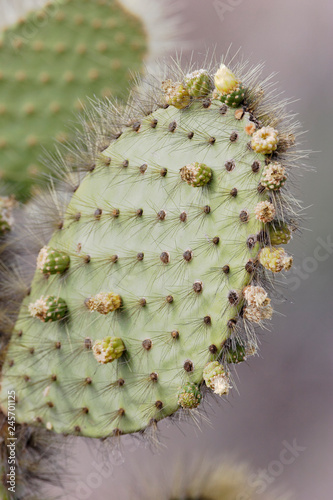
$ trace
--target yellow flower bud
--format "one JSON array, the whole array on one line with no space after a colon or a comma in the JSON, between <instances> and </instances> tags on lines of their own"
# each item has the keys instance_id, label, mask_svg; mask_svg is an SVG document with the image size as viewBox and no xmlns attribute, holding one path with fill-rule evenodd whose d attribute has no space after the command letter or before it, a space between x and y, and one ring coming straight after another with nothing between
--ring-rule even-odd
<instances>
[{"instance_id":1,"label":"yellow flower bud","mask_svg":"<svg viewBox=\"0 0 333 500\"><path fill-rule=\"evenodd\" d=\"M239 82L236 78L234 74L223 64L222 63L220 67L218 70L215 75L214 80L215 85L217 90L221 92L222 93L228 93L232 91L238 84Z\"/></svg>"}]
</instances>

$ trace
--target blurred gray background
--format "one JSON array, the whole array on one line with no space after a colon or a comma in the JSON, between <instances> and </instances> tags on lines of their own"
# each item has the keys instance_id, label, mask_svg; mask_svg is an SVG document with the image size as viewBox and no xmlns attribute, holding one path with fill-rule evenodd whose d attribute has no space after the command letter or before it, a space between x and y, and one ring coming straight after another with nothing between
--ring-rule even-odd
<instances>
[{"instance_id":1,"label":"blurred gray background","mask_svg":"<svg viewBox=\"0 0 333 500\"><path fill-rule=\"evenodd\" d=\"M90 442L81 442L77 447L76 466L71 469L75 476L75 484L68 493L68 499L90 499L107 500L123 498L124 482L130 481L131 470L149 472L151 462L161 471L167 471L180 456L235 456L250 463L255 475L266 474L265 481L273 487L290 489L297 500L329 500L333 498L332 454L333 444L332 419L333 415L332 322L333 239L332 210L333 169L332 92L333 3L328 0L177 0L183 21L184 55L188 55L192 47L195 52L194 60L203 60L206 49L216 48L216 54L225 53L231 43L235 52L240 46L244 55L252 63L266 61L265 75L278 71L278 87L285 91L285 96L299 98L292 107L308 132L304 139L304 148L313 150L310 161L317 171L304 173L300 188L307 215L302 238L294 237L290 251L295 255L295 266L288 278L286 290L287 301L278 305L279 313L275 315L271 330L262 337L261 355L238 367L238 392L232 391L227 401L218 405L214 402L209 410L211 425L203 423L200 431L186 423L176 426L162 421L160 429L163 446L158 452L128 438L120 455L115 449L112 459L114 472L101 474L102 455L97 447ZM294 446L294 460L285 464L283 449Z\"/></svg>"},{"instance_id":2,"label":"blurred gray background","mask_svg":"<svg viewBox=\"0 0 333 500\"><path fill-rule=\"evenodd\" d=\"M231 43L235 52L239 47L252 64L262 61L266 62L265 74L278 71L278 87L285 91L285 96L300 99L291 106L308 132L304 138L304 148L314 150L309 162L316 168L315 172L305 172L300 187L300 194L307 209L302 238L294 237L290 251L295 255L295 267L288 278L286 290L287 302L278 305L279 314L275 315L271 330L262 337L260 355L237 369L239 395L233 390L227 401L219 405L213 402L210 412L212 426L204 423L200 431L185 423L179 426L160 423L162 441L166 447L156 454L143 446L124 449L122 465L114 465L113 475L97 488L91 487L81 498L116 499L122 482L129 481L129 470L143 468L142 476L150 470L148 464L154 462L157 468L167 471L180 455L186 457L205 455L236 456L249 462L255 474L266 471L266 482L272 487L290 489L297 500L329 500L333 498L332 454L333 444L332 420L333 416L333 341L332 330L333 308L333 226L331 219L333 212L333 131L332 126L333 106L332 91L333 3L326 0L220 0L178 0L182 12L184 36L199 54L193 56L197 60L203 60L206 48L216 48L216 54L225 53ZM91 465L91 450L83 445L84 455L79 457L81 478L95 470ZM292 463L280 465L286 443L299 446ZM190 51L185 44L185 55Z\"/></svg>"}]
</instances>

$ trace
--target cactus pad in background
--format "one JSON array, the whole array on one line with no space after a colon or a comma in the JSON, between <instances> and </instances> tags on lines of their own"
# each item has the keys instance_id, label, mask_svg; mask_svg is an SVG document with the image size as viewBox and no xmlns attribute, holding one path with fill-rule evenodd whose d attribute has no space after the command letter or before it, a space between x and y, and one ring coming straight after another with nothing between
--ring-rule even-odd
<instances>
[{"instance_id":1,"label":"cactus pad in background","mask_svg":"<svg viewBox=\"0 0 333 500\"><path fill-rule=\"evenodd\" d=\"M117 0L58 0L48 4L44 9L29 14L15 25L3 31L0 41L0 175L9 185L9 189L19 194L22 199L27 199L31 187L45 168L39 160L44 148L50 150L55 138L62 143L68 134L67 123L81 107L87 96L124 97L129 85L130 73L143 69L143 60L148 50L148 42L142 21L123 8Z\"/></svg>"},{"instance_id":2,"label":"cactus pad in background","mask_svg":"<svg viewBox=\"0 0 333 500\"><path fill-rule=\"evenodd\" d=\"M231 385L230 367L256 352L255 326L270 319L273 312L266 285L272 278L278 264L287 269L291 263L283 250L269 248L270 229L295 218L294 201L287 184L273 190L261 184L267 163L277 161L292 175L293 126L281 116L281 103L275 108L267 107L262 99L262 89L247 75L233 78L245 88L242 104L236 108L215 98L215 91L201 84L203 95L193 97L193 72L187 77L178 69L152 90L133 96L124 115L112 106L98 104L95 118L90 112L87 142L114 136L108 148L96 144L96 156L86 158L86 174L80 184L71 187L73 194L63 216L53 214L52 225L57 228L38 256L38 268L14 329L2 370L2 406L8 390L16 389L18 421L53 429L59 433L103 437L141 431L182 408L185 415L195 411L203 398L204 385L220 395L228 393ZM67 264L56 273L54 263L48 269L46 263L55 255ZM261 149L270 155L254 150L252 144L262 128ZM277 145L264 148L267 132ZM37 230L45 225L44 219L33 226ZM63 198L54 193L58 205ZM219 86L224 89L220 73Z\"/></svg>"}]
</instances>

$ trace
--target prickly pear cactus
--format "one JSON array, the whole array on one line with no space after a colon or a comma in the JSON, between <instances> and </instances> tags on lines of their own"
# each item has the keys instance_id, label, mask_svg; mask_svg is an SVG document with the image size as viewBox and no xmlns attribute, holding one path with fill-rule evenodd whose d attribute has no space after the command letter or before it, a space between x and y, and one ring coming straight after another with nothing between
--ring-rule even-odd
<instances>
[{"instance_id":1,"label":"prickly pear cactus","mask_svg":"<svg viewBox=\"0 0 333 500\"><path fill-rule=\"evenodd\" d=\"M16 390L18 421L67 434L76 434L98 438L141 431L179 410L186 414L196 410L208 389L223 396L231 387L230 366L256 353L255 327L271 319L273 310L265 283L272 285L274 273L290 267L292 260L282 250L269 247L270 228L278 221L288 224L293 199L287 188L290 163L288 152L295 140L288 119L286 126L280 114L281 102L276 109L264 105L262 87L250 78L253 73L235 75L223 65L215 74L216 88L208 91L206 85L193 86L193 76L176 71L142 95L134 95L120 123L120 112L106 106L103 122L118 123L118 132L108 147L98 151L80 185L75 187L72 197L49 242L41 248L33 281L21 308L3 365L1 398L4 410L7 390ZM268 164L277 161L285 166L285 185L272 189L261 184ZM216 91L230 92L241 85L245 94L236 108L216 98ZM214 72L204 69L198 76L209 74L209 82L214 81ZM88 140L93 141L101 125L97 123ZM204 89L203 96L193 95L193 87Z\"/></svg>"},{"instance_id":2,"label":"prickly pear cactus","mask_svg":"<svg viewBox=\"0 0 333 500\"><path fill-rule=\"evenodd\" d=\"M49 3L44 9L29 14L15 25L4 30L0 38L0 173L13 191L18 192L23 200L29 196L29 190L45 168L40 160L44 148L50 150L55 137L60 143L65 141L69 131L67 123L81 108L87 96L123 97L129 85L130 72L139 71L143 66L143 61L148 49L148 42L142 21L123 8L117 0L58 0Z\"/></svg>"}]
</instances>

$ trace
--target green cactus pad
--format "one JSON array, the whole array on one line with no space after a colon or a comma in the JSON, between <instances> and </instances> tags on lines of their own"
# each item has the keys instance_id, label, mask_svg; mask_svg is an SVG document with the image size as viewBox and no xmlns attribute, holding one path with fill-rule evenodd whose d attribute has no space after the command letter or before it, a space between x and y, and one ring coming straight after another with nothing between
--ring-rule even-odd
<instances>
[{"instance_id":1,"label":"green cactus pad","mask_svg":"<svg viewBox=\"0 0 333 500\"><path fill-rule=\"evenodd\" d=\"M96 295L86 300L85 303L86 306L91 312L96 311L101 314L107 315L111 312L115 311L120 308L122 303L121 298L118 294L115 294L111 292L101 292Z\"/></svg>"},{"instance_id":2,"label":"green cactus pad","mask_svg":"<svg viewBox=\"0 0 333 500\"><path fill-rule=\"evenodd\" d=\"M110 337L110 336L100 341L96 341L93 347L94 356L98 362L104 364L109 363L118 359L124 354L125 348L123 341L119 338L115 337Z\"/></svg>"},{"instance_id":3,"label":"green cactus pad","mask_svg":"<svg viewBox=\"0 0 333 500\"><path fill-rule=\"evenodd\" d=\"M283 248L277 247L265 247L260 251L259 256L259 261L262 266L274 273L282 272L280 271L284 270L290 270L294 259L287 254L286 253Z\"/></svg>"},{"instance_id":4,"label":"green cactus pad","mask_svg":"<svg viewBox=\"0 0 333 500\"><path fill-rule=\"evenodd\" d=\"M210 387L213 378L220 375L224 375L225 371L222 365L217 361L212 361L206 365L203 371L203 377L208 387Z\"/></svg>"},{"instance_id":5,"label":"green cactus pad","mask_svg":"<svg viewBox=\"0 0 333 500\"><path fill-rule=\"evenodd\" d=\"M178 82L174 82L170 80L167 80L162 83L162 88L165 93L165 100L167 105L171 105L178 109L182 109L186 107L190 104L191 98L188 90L185 84Z\"/></svg>"},{"instance_id":6,"label":"green cactus pad","mask_svg":"<svg viewBox=\"0 0 333 500\"><path fill-rule=\"evenodd\" d=\"M98 1L94 0L57 0L39 12L34 12L0 34L0 174L12 190L25 200L39 176L47 168L39 161L44 148L52 152L54 139L63 142L68 134L68 123L80 109L88 96L125 97L129 84L130 72L142 70L144 57L147 50L147 38L141 21L126 10L115 0Z\"/></svg>"},{"instance_id":7,"label":"green cactus pad","mask_svg":"<svg viewBox=\"0 0 333 500\"><path fill-rule=\"evenodd\" d=\"M271 190L276 191L283 187L286 181L287 177L285 172L285 168L278 162L271 162L266 165L263 173L263 177L261 181L261 185L267 189Z\"/></svg>"},{"instance_id":8,"label":"green cactus pad","mask_svg":"<svg viewBox=\"0 0 333 500\"><path fill-rule=\"evenodd\" d=\"M2 399L9 389L15 388L18 400L16 409L18 421L51 426L56 432L80 434L95 437L134 432L176 412L179 407L179 393L190 384L202 384L205 365L217 359L225 342L233 333L243 302L242 290L252 279L247 264L257 258L260 244L257 236L264 226L254 215L258 202L267 200L267 193L257 189L266 158L248 148L249 137L245 131L252 117L247 113L240 119L235 118L233 111L214 99L208 108L200 101L193 102L189 108L162 107L127 128L100 156L95 169L87 174L71 199L63 222L48 244L51 248L70 256L70 266L64 275L50 275L47 280L38 269L31 286L31 293L24 301L8 350L2 377ZM48 295L62 297L68 308L67 321L41 322L27 314L29 305ZM111 363L99 363L94 356L94 344L110 336L119 338L127 350ZM203 162L212 172L211 183L195 188L182 181L180 170L184 165ZM85 304L103 291L121 296L121 307L106 314L92 313Z\"/></svg>"}]
</instances>

